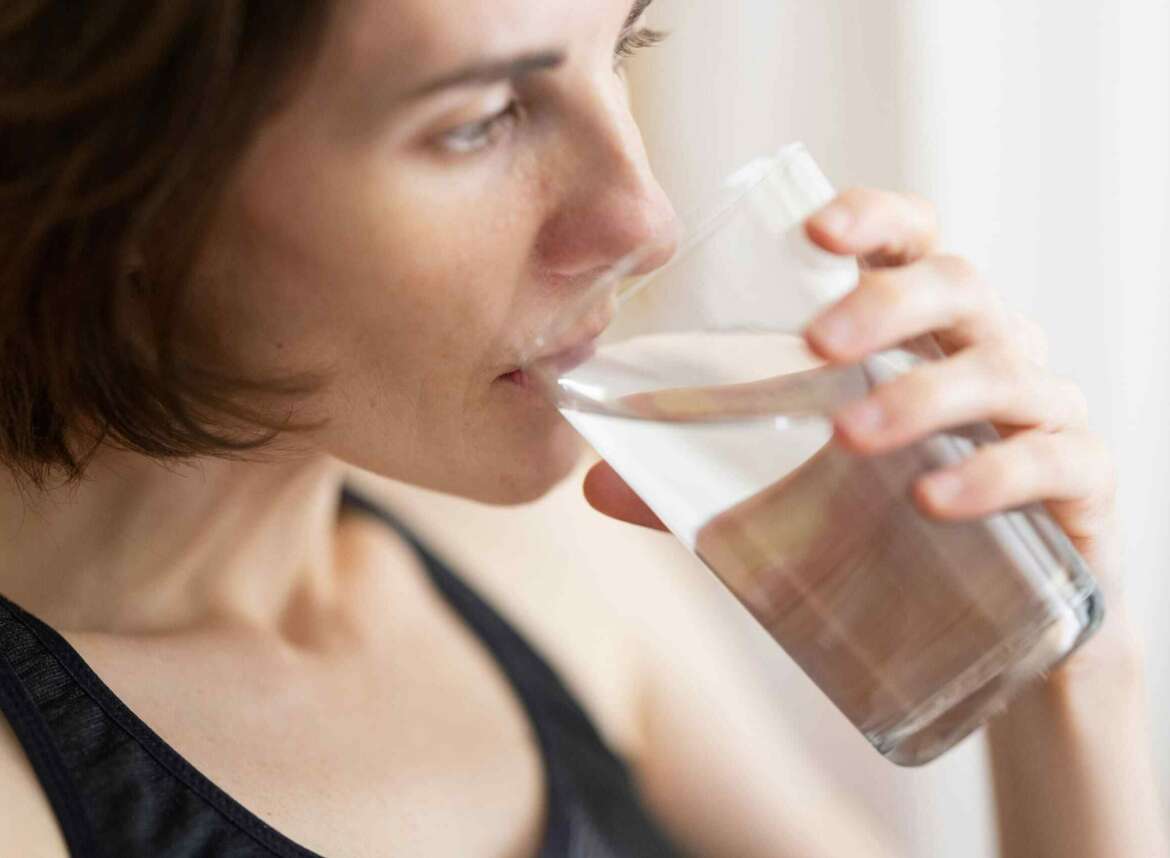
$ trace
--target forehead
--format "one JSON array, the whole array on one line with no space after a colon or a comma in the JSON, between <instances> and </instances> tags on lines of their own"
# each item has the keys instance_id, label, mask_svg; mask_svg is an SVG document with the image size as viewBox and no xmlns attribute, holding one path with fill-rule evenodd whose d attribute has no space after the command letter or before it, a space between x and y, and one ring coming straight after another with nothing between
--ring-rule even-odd
<instances>
[{"instance_id":1,"label":"forehead","mask_svg":"<svg viewBox=\"0 0 1170 858\"><path fill-rule=\"evenodd\" d=\"M522 51L558 47L571 48L572 42L607 28L617 31L629 10L632 0L351 0L338 4L329 39L334 48L343 51L346 65L354 69L386 68L388 62L405 72L432 69L435 65L480 59L487 55L505 55Z\"/></svg>"}]
</instances>

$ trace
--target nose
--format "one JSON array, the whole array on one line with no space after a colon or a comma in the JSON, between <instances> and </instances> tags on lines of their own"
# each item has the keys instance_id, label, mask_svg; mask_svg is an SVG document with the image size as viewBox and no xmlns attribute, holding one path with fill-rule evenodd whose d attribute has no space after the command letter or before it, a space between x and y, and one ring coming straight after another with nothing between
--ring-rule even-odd
<instances>
[{"instance_id":1,"label":"nose","mask_svg":"<svg viewBox=\"0 0 1170 858\"><path fill-rule=\"evenodd\" d=\"M640 132L623 100L596 109L591 119L575 128L560 170L566 175L557 183L563 189L554 210L542 226L536 248L541 269L559 279L589 279L636 252L638 261L632 274L646 274L661 266L674 255L681 237L681 225L674 209L651 169Z\"/></svg>"}]
</instances>

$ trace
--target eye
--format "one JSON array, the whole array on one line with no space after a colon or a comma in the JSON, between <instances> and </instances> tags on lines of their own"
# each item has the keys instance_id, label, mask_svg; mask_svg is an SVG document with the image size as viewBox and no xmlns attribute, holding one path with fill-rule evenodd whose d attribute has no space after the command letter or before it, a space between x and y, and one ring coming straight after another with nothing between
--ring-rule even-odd
<instances>
[{"instance_id":1,"label":"eye","mask_svg":"<svg viewBox=\"0 0 1170 858\"><path fill-rule=\"evenodd\" d=\"M497 144L520 117L520 105L517 99L512 98L504 109L484 119L458 126L440 135L437 142L440 147L454 154L469 154L489 148Z\"/></svg>"},{"instance_id":2,"label":"eye","mask_svg":"<svg viewBox=\"0 0 1170 858\"><path fill-rule=\"evenodd\" d=\"M625 61L633 57L640 49L652 47L663 42L670 34L664 31L647 28L642 28L637 30L628 32L621 37L615 48L615 70L620 70L625 66Z\"/></svg>"}]
</instances>

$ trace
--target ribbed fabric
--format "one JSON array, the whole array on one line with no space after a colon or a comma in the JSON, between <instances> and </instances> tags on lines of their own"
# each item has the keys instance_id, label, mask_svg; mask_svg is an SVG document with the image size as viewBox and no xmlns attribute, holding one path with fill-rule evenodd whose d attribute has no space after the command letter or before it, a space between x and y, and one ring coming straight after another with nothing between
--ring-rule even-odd
<instances>
[{"instance_id":1,"label":"ribbed fabric","mask_svg":"<svg viewBox=\"0 0 1170 858\"><path fill-rule=\"evenodd\" d=\"M284 858L322 858L270 827L201 774L125 706L55 630L0 595L0 710L13 728L43 788L74 858L246 858L275 855ZM642 804L627 766L609 747L552 667L484 600L391 512L346 486L340 501L378 517L408 541L423 560L431 581L498 661L530 718L540 746L546 779L548 814L538 858L671 858L683 854L673 846ZM385 844L384 855L402 855L393 844Z\"/></svg>"}]
</instances>

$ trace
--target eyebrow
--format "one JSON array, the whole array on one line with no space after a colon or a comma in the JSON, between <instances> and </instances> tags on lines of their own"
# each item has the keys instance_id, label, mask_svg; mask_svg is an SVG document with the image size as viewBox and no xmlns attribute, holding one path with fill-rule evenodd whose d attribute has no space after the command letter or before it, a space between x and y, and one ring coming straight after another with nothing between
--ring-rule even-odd
<instances>
[{"instance_id":1,"label":"eyebrow","mask_svg":"<svg viewBox=\"0 0 1170 858\"><path fill-rule=\"evenodd\" d=\"M461 68L425 83L406 94L407 99L420 98L446 89L471 85L484 85L507 80L515 81L536 72L552 70L564 64L567 58L565 51L550 50L524 54L510 59L480 61Z\"/></svg>"},{"instance_id":2,"label":"eyebrow","mask_svg":"<svg viewBox=\"0 0 1170 858\"><path fill-rule=\"evenodd\" d=\"M424 83L407 93L405 98L411 100L431 95L446 89L472 85L485 85L502 81L517 81L533 73L553 70L563 65L568 58L564 50L544 50L501 60L491 59L474 63ZM635 0L623 27L623 32L630 30L655 0Z\"/></svg>"},{"instance_id":3,"label":"eyebrow","mask_svg":"<svg viewBox=\"0 0 1170 858\"><path fill-rule=\"evenodd\" d=\"M634 4L628 17L624 25L623 30L629 30L642 16L655 0L635 0Z\"/></svg>"}]
</instances>

